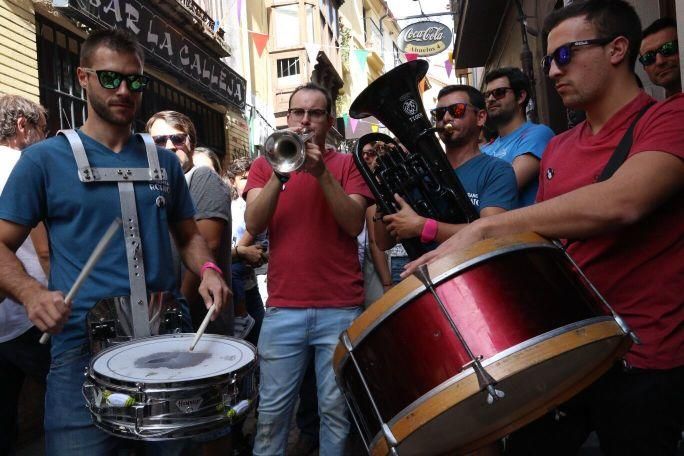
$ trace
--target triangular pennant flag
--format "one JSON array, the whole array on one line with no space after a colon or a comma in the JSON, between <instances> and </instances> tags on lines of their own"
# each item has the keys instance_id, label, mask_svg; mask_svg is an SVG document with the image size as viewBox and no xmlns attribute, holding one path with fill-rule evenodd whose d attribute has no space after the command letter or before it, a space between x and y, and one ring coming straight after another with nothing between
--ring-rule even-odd
<instances>
[{"instance_id":1,"label":"triangular pennant flag","mask_svg":"<svg viewBox=\"0 0 684 456\"><path fill-rule=\"evenodd\" d=\"M242 0L237 0L237 19L239 23L241 16L242 4Z\"/></svg>"},{"instance_id":2,"label":"triangular pennant flag","mask_svg":"<svg viewBox=\"0 0 684 456\"><path fill-rule=\"evenodd\" d=\"M453 51L450 51L449 54L449 60L452 61L453 59Z\"/></svg>"},{"instance_id":3,"label":"triangular pennant flag","mask_svg":"<svg viewBox=\"0 0 684 456\"><path fill-rule=\"evenodd\" d=\"M311 63L313 63L317 61L317 57L319 52L320 52L321 47L319 44L311 43L306 43L305 46L308 58Z\"/></svg>"},{"instance_id":4,"label":"triangular pennant flag","mask_svg":"<svg viewBox=\"0 0 684 456\"><path fill-rule=\"evenodd\" d=\"M405 58L406 56L407 61L412 61L417 59L418 55L417 53L405 53Z\"/></svg>"},{"instance_id":5,"label":"triangular pennant flag","mask_svg":"<svg viewBox=\"0 0 684 456\"><path fill-rule=\"evenodd\" d=\"M449 78L453 69L453 64L451 60L445 60L445 62L444 62L447 75L447 78Z\"/></svg>"},{"instance_id":6,"label":"triangular pennant flag","mask_svg":"<svg viewBox=\"0 0 684 456\"><path fill-rule=\"evenodd\" d=\"M256 47L259 56L261 56L264 49L267 43L269 36L268 34L263 34L251 31L249 33Z\"/></svg>"},{"instance_id":7,"label":"triangular pennant flag","mask_svg":"<svg viewBox=\"0 0 684 456\"><path fill-rule=\"evenodd\" d=\"M374 124L371 124L371 130L373 133L377 133L379 129L378 125Z\"/></svg>"},{"instance_id":8,"label":"triangular pennant flag","mask_svg":"<svg viewBox=\"0 0 684 456\"><path fill-rule=\"evenodd\" d=\"M355 49L354 53L357 59L358 64L361 71L365 71L367 58L369 51L360 49Z\"/></svg>"},{"instance_id":9,"label":"triangular pennant flag","mask_svg":"<svg viewBox=\"0 0 684 456\"><path fill-rule=\"evenodd\" d=\"M213 33L217 33L220 27L220 21L219 19L215 19L214 24L214 26L212 30Z\"/></svg>"},{"instance_id":10,"label":"triangular pennant flag","mask_svg":"<svg viewBox=\"0 0 684 456\"><path fill-rule=\"evenodd\" d=\"M355 132L358 122L359 122L358 119L350 118L349 119L349 120L352 132L353 133Z\"/></svg>"},{"instance_id":11,"label":"triangular pennant flag","mask_svg":"<svg viewBox=\"0 0 684 456\"><path fill-rule=\"evenodd\" d=\"M343 121L345 125L345 128L349 123L350 118L349 116L346 112L342 117L343 117Z\"/></svg>"}]
</instances>

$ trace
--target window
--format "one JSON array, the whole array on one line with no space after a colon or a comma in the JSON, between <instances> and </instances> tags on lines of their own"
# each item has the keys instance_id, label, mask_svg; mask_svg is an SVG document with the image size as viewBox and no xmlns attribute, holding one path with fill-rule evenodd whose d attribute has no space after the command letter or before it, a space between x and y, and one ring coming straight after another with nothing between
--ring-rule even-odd
<instances>
[{"instance_id":1,"label":"window","mask_svg":"<svg viewBox=\"0 0 684 456\"><path fill-rule=\"evenodd\" d=\"M295 76L300 74L300 66L299 57L292 57L294 58L277 59L277 74L278 78L283 78L291 76Z\"/></svg>"},{"instance_id":2,"label":"window","mask_svg":"<svg viewBox=\"0 0 684 456\"><path fill-rule=\"evenodd\" d=\"M298 4L289 5L274 7L273 12L275 42L276 48L284 48L296 46L300 44L300 39L299 28L300 30Z\"/></svg>"}]
</instances>

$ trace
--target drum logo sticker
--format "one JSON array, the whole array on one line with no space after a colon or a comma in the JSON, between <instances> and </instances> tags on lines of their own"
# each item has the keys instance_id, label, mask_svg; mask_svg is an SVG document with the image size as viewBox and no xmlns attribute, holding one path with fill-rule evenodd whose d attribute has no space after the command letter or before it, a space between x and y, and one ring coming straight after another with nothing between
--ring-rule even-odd
<instances>
[{"instance_id":1,"label":"drum logo sticker","mask_svg":"<svg viewBox=\"0 0 684 456\"><path fill-rule=\"evenodd\" d=\"M176 403L177 408L182 412L186 414L193 413L198 411L203 401L202 397L194 397L196 398L181 399L177 400Z\"/></svg>"}]
</instances>

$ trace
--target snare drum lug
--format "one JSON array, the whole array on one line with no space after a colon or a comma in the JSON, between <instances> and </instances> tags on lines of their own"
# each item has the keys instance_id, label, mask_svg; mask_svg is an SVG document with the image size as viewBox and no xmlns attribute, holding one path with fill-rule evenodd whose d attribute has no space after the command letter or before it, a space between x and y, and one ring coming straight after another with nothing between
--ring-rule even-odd
<instances>
[{"instance_id":1,"label":"snare drum lug","mask_svg":"<svg viewBox=\"0 0 684 456\"><path fill-rule=\"evenodd\" d=\"M382 423L382 431L385 438L390 448L390 454L397 455L396 447L399 445L395 437L386 423Z\"/></svg>"}]
</instances>

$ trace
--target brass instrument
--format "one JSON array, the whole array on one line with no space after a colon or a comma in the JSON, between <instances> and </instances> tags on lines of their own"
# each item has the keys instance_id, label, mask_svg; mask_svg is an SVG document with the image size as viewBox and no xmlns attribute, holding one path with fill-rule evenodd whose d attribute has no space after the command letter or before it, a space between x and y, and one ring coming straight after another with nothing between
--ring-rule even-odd
<instances>
[{"instance_id":1,"label":"brass instrument","mask_svg":"<svg viewBox=\"0 0 684 456\"><path fill-rule=\"evenodd\" d=\"M397 212L398 208L394 198L395 193L399 194L419 215L448 223L468 223L476 220L479 216L454 172L434 132L441 130L449 132L454 128L449 124L439 129L432 127L423 107L418 90L418 83L425 77L429 64L423 60L415 60L402 64L380 77L365 89L353 102L350 109L350 116L359 119L373 115L395 134L405 150L387 135L379 133L367 134L360 138L354 152L355 163L375 197L379 211L386 215ZM364 146L375 141L380 141L386 144L395 144L386 153L379 155L374 169L370 169L361 156ZM413 260L427 251L418 238L400 241Z\"/></svg>"},{"instance_id":2,"label":"brass instrument","mask_svg":"<svg viewBox=\"0 0 684 456\"><path fill-rule=\"evenodd\" d=\"M286 174L299 170L306 160L305 143L314 136L314 132L303 130L301 134L288 130L281 130L273 133L267 138L264 144L264 150L263 155L274 171L280 174Z\"/></svg>"}]
</instances>

